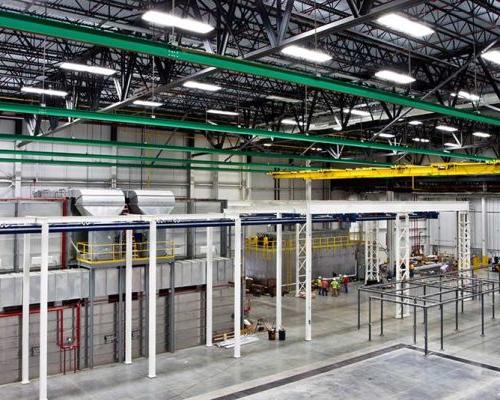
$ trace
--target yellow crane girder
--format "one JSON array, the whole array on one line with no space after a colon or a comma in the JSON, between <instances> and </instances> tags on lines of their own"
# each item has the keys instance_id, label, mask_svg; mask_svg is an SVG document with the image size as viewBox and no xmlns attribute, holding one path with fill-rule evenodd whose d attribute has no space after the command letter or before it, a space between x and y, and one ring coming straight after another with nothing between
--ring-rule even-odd
<instances>
[{"instance_id":1,"label":"yellow crane girder","mask_svg":"<svg viewBox=\"0 0 500 400\"><path fill-rule=\"evenodd\" d=\"M318 180L384 178L433 177L459 176L470 175L493 175L500 174L500 160L496 160L491 162L477 163L437 163L425 166L415 165L400 165L389 167L368 167L348 169L330 169L311 171L297 171L275 172L269 173L274 179L303 179Z\"/></svg>"}]
</instances>

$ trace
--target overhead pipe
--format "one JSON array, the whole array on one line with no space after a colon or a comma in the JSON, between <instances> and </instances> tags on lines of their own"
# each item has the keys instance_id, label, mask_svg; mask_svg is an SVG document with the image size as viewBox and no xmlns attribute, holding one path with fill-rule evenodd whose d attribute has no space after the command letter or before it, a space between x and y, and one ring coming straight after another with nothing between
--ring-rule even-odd
<instances>
[{"instance_id":1,"label":"overhead pipe","mask_svg":"<svg viewBox=\"0 0 500 400\"><path fill-rule=\"evenodd\" d=\"M500 119L412 98L394 93L333 79L325 78L268 65L190 49L179 48L163 43L88 27L17 13L2 11L0 15L0 27L20 31L96 45L104 47L120 49L132 52L148 54L154 56L219 68L225 70L283 81L320 89L328 90L371 99L437 113L447 116L483 123L500 126ZM83 116L75 118L87 119Z\"/></svg>"},{"instance_id":2,"label":"overhead pipe","mask_svg":"<svg viewBox=\"0 0 500 400\"><path fill-rule=\"evenodd\" d=\"M228 149L191 147L149 143L98 140L88 139L80 139L72 137L29 136L29 142L34 142L80 146L111 147L120 147L150 150L168 151L188 153L202 153L257 157L275 159L288 159L310 161L326 163L353 164L377 166L391 166L392 164L388 163L347 158L339 158L339 159L314 156L309 156L268 152L249 151ZM19 135L0 133L0 141L9 141L16 142L20 140Z\"/></svg>"},{"instance_id":3,"label":"overhead pipe","mask_svg":"<svg viewBox=\"0 0 500 400\"><path fill-rule=\"evenodd\" d=\"M258 129L245 128L232 125L214 125L193 121L146 117L133 115L98 112L83 110L74 110L8 102L0 102L0 111L68 118L80 118L90 120L105 121L109 122L182 129L226 133L242 136L254 136L312 143L318 143L351 147L385 150L444 157L457 158L479 161L491 161L495 158L467 154L411 147L403 145L394 145L368 141L367 142L333 137L322 137L311 135L296 134Z\"/></svg>"}]
</instances>

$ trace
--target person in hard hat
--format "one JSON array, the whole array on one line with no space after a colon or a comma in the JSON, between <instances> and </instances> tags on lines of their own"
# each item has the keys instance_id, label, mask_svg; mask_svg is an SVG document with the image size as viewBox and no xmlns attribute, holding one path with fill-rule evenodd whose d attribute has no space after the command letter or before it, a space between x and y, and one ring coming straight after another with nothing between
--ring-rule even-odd
<instances>
[{"instance_id":1,"label":"person in hard hat","mask_svg":"<svg viewBox=\"0 0 500 400\"><path fill-rule=\"evenodd\" d=\"M347 275L343 275L342 283L344 292L347 294L348 292L349 277Z\"/></svg>"},{"instance_id":2,"label":"person in hard hat","mask_svg":"<svg viewBox=\"0 0 500 400\"><path fill-rule=\"evenodd\" d=\"M263 241L263 246L265 249L269 248L269 238L266 234L266 236L264 236Z\"/></svg>"},{"instance_id":3,"label":"person in hard hat","mask_svg":"<svg viewBox=\"0 0 500 400\"><path fill-rule=\"evenodd\" d=\"M328 289L330 285L328 279L324 278L323 278L321 283L322 285L322 290L323 296L328 296Z\"/></svg>"},{"instance_id":4,"label":"person in hard hat","mask_svg":"<svg viewBox=\"0 0 500 400\"><path fill-rule=\"evenodd\" d=\"M314 283L315 286L318 290L318 295L321 296L322 294L322 277L320 276L318 276Z\"/></svg>"},{"instance_id":5,"label":"person in hard hat","mask_svg":"<svg viewBox=\"0 0 500 400\"><path fill-rule=\"evenodd\" d=\"M338 278L335 273L335 275L331 281L330 286L331 284L332 292L332 296L337 297L338 297L339 293L340 283Z\"/></svg>"}]
</instances>

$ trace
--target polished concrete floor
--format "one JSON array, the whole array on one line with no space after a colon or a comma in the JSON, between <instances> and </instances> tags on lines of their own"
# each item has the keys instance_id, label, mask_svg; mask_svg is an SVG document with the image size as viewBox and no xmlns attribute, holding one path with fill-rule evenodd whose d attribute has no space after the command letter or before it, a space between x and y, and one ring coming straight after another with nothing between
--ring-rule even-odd
<instances>
[{"instance_id":1,"label":"polished concrete floor","mask_svg":"<svg viewBox=\"0 0 500 400\"><path fill-rule=\"evenodd\" d=\"M318 297L313 300L313 339L310 343L303 340L304 318L304 300L290 297L283 298L283 315L288 338L285 342L269 342L263 334L259 341L242 347L242 359L232 359L232 350L199 347L157 356L157 379L147 379L147 360L137 358L132 365L111 365L77 373L50 377L48 383L49 399L113 400L122 399L144 400L149 399L231 399L235 398L266 399L332 398L337 395L342 398L377 399L424 399L428 398L471 399L479 393L482 399L500 399L500 373L493 367L500 367L500 355L498 348L500 321L490 318L491 298L486 298L486 336L480 336L479 301L466 302L464 314L460 314L460 331L454 331L454 305L445 310L445 332L444 355L455 356L457 360L431 355L426 357L419 351L398 344L413 344L411 319L399 320L393 318L392 307L388 305L385 312L384 336L378 336L378 316L374 317L373 340L368 342L366 313L367 303L363 301L363 317L361 331L356 330L357 295L354 289L349 294L338 297ZM16 383L0 387L0 400L38 399L37 380L27 385ZM251 318L274 318L274 299L262 297L253 300ZM430 313L430 351L439 351L439 325L438 312ZM419 316L417 347L423 347L421 316ZM490 368L478 364L488 364Z\"/></svg>"}]
</instances>

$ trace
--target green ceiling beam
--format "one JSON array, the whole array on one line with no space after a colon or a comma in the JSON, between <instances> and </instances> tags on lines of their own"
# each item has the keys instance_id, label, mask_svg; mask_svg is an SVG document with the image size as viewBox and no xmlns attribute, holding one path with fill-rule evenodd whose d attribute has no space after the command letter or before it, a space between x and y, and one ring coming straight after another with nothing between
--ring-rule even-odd
<instances>
[{"instance_id":1,"label":"green ceiling beam","mask_svg":"<svg viewBox=\"0 0 500 400\"><path fill-rule=\"evenodd\" d=\"M42 164L68 166L93 167L101 167L105 168L109 167L128 168L170 170L190 170L213 171L244 173L252 172L253 173L266 173L266 171L261 169L241 168L205 167L179 166L171 166L155 164L144 164L104 162L95 162L68 160L38 159L18 158L0 158L0 163Z\"/></svg>"},{"instance_id":2,"label":"green ceiling beam","mask_svg":"<svg viewBox=\"0 0 500 400\"><path fill-rule=\"evenodd\" d=\"M313 156L308 156L268 152L246 151L241 150L210 148L191 147L170 145L147 143L116 141L109 141L86 139L81 139L70 137L34 136L29 136L28 140L26 136L20 136L12 134L6 134L0 133L0 141L18 141L26 139L30 142L56 144L77 145L101 147L121 147L148 150L169 151L187 153L202 153L241 156L257 157L271 159L288 159L326 163L352 164L370 166L393 166L389 163L343 158L338 159Z\"/></svg>"},{"instance_id":3,"label":"green ceiling beam","mask_svg":"<svg viewBox=\"0 0 500 400\"><path fill-rule=\"evenodd\" d=\"M447 116L483 123L500 126L500 119L481 114L477 112L471 112L420 100L377 89L371 88L342 81L302 73L268 65L200 51L175 47L167 44L102 30L23 14L1 11L0 16L0 27L27 32L106 47L119 49L208 66L219 68L225 70L279 80L321 89L333 91L432 112Z\"/></svg>"},{"instance_id":4,"label":"green ceiling beam","mask_svg":"<svg viewBox=\"0 0 500 400\"><path fill-rule=\"evenodd\" d=\"M228 162L222 161L188 159L168 158L161 158L141 156L110 154L82 153L61 152L47 151L19 150L13 149L0 149L0 155L4 154L12 155L33 156L50 157L73 158L96 159L121 160L136 161L141 163L148 162L158 163L162 164L166 163L189 164L223 165L230 167L234 166L243 167L258 167L264 172L269 172L270 169L291 170L295 171L310 170L318 170L319 168L303 166L296 166L283 164L263 163Z\"/></svg>"},{"instance_id":5,"label":"green ceiling beam","mask_svg":"<svg viewBox=\"0 0 500 400\"><path fill-rule=\"evenodd\" d=\"M393 145L371 141L362 141L333 137L318 136L303 134L296 134L258 129L245 128L232 125L214 125L192 121L148 117L126 114L119 114L80 110L76 110L18 103L0 102L0 111L67 118L77 118L100 121L157 127L183 129L197 131L208 131L247 136L255 136L267 138L274 138L311 143L320 143L332 145L340 145L368 149L375 149L387 151L394 151L442 157L447 157L477 161L490 161L494 158L462 153L410 147L403 145Z\"/></svg>"}]
</instances>

